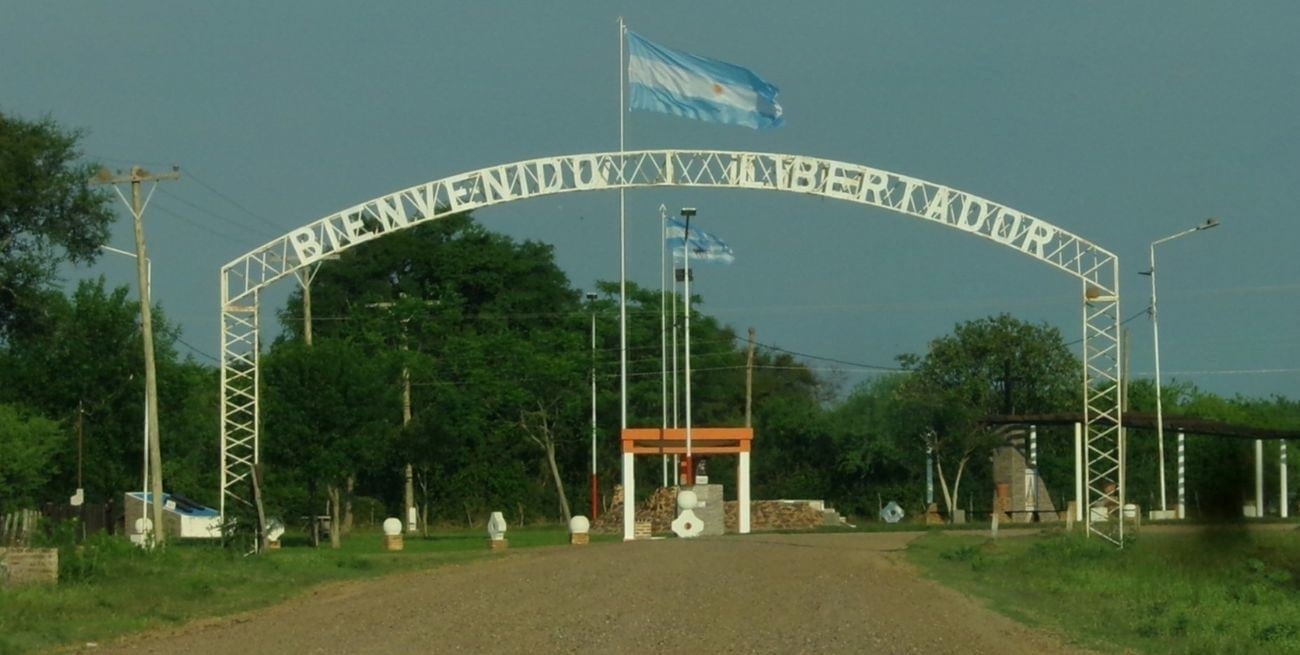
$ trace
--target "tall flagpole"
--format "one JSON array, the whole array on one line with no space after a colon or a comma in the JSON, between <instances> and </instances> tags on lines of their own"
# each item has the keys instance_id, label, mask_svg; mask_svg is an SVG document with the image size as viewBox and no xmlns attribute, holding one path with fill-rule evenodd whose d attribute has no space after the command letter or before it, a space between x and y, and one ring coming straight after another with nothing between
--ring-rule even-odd
<instances>
[{"instance_id":1,"label":"tall flagpole","mask_svg":"<svg viewBox=\"0 0 1300 655\"><path fill-rule=\"evenodd\" d=\"M628 427L627 412L627 344L626 321L626 296L625 201L623 152L625 148L625 83L624 56L626 28L621 15L618 20L619 36L619 159L618 167L619 179L620 290L619 299L620 327L620 425L624 430ZM635 508L635 489L634 454L624 452L622 456L623 500L623 524L625 541L634 539Z\"/></svg>"},{"instance_id":2,"label":"tall flagpole","mask_svg":"<svg viewBox=\"0 0 1300 655\"><path fill-rule=\"evenodd\" d=\"M671 343L672 351L671 357L672 363L672 427L675 429L679 427L678 374L678 338L677 297L676 262L675 255L672 260L674 271L672 277L671 323L672 327ZM673 475L674 485L679 484L679 455L673 454Z\"/></svg>"},{"instance_id":3,"label":"tall flagpole","mask_svg":"<svg viewBox=\"0 0 1300 655\"><path fill-rule=\"evenodd\" d=\"M620 188L619 193L620 275L620 380L621 402L621 427L627 429L627 365L626 284L625 239L626 235L625 216L625 190L622 185L623 181L623 154L625 147L624 122L625 92L624 67L624 44L626 28L620 16L619 21L619 165Z\"/></svg>"},{"instance_id":4,"label":"tall flagpole","mask_svg":"<svg viewBox=\"0 0 1300 655\"><path fill-rule=\"evenodd\" d=\"M661 408L662 418L661 427L668 428L667 391L667 337L666 314L666 290L667 284L665 275L666 267L665 263L666 255L666 205L661 204L660 208L661 216L661 359ZM662 470L662 486L666 488L668 484L668 459L666 454L661 454Z\"/></svg>"}]
</instances>

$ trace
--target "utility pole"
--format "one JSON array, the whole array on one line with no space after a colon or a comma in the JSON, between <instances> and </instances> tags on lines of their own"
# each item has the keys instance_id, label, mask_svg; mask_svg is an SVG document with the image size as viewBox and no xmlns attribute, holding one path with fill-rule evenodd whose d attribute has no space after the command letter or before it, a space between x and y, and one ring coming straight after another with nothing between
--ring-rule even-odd
<instances>
[{"instance_id":1,"label":"utility pole","mask_svg":"<svg viewBox=\"0 0 1300 655\"><path fill-rule=\"evenodd\" d=\"M408 461L404 467L404 519L407 534L414 534L419 531L414 494L414 476L413 465ZM402 400L402 424L404 428L412 422L411 380L409 366L404 360L401 376L403 385ZM392 309L397 303L389 301L370 303L366 305L369 307ZM406 325L409 319L405 318L401 320L403 334L401 347L402 351L407 351L406 334ZM427 306L437 304L437 301L427 301L423 302Z\"/></svg>"},{"instance_id":2,"label":"utility pole","mask_svg":"<svg viewBox=\"0 0 1300 655\"><path fill-rule=\"evenodd\" d=\"M746 390L745 423L745 427L752 427L752 401L753 375L755 348L755 338L756 332L755 328L751 327L748 330L747 366L746 369Z\"/></svg>"},{"instance_id":3,"label":"utility pole","mask_svg":"<svg viewBox=\"0 0 1300 655\"><path fill-rule=\"evenodd\" d=\"M151 532L154 543L161 545L166 542L162 516L163 492L158 415L156 372L147 266L147 252L143 230L143 212L149 201L141 199L141 183L152 182L149 199L155 190L158 182L180 179L179 169L173 167L172 173L152 174L138 166L133 166L128 175L114 175L105 169L101 169L93 182L99 184L111 184L118 195L132 212L140 303L141 325L145 367L146 401L149 441L150 468L153 472L150 494L153 526ZM129 183L131 187L131 198L129 202L117 185Z\"/></svg>"}]
</instances>

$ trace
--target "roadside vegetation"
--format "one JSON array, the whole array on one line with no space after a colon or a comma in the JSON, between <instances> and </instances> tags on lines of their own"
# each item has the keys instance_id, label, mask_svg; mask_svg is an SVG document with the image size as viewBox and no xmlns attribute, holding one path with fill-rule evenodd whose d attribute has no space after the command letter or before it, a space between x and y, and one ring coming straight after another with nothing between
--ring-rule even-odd
<instances>
[{"instance_id":1,"label":"roadside vegetation","mask_svg":"<svg viewBox=\"0 0 1300 655\"><path fill-rule=\"evenodd\" d=\"M385 552L380 531L358 531L341 543L341 549L311 548L305 534L285 535L283 548L254 557L211 543L180 541L153 552L141 550L120 537L93 535L82 545L60 547L60 582L56 587L33 586L4 590L0 595L0 655L37 651L58 646L81 646L144 630L179 625L198 618L223 616L267 606L301 594L320 584L469 562L488 557L508 557L514 549L567 544L568 530L557 527L513 529L508 532L510 551L488 552L483 530L441 531L432 537L407 536L403 552ZM70 534L52 538L70 544ZM614 539L593 534L593 541Z\"/></svg>"},{"instance_id":2,"label":"roadside vegetation","mask_svg":"<svg viewBox=\"0 0 1300 655\"><path fill-rule=\"evenodd\" d=\"M1105 652L1125 650L1147 653L1300 653L1300 541L1295 530L1258 531L1236 526L1208 526L1198 530L1173 533L1147 533L1128 540L1123 550L1078 534L1055 533L1039 538L1021 537L991 540L986 537L934 532L912 543L908 550L909 559L935 580L989 601L991 607L1023 622L1057 631L1078 644Z\"/></svg>"}]
</instances>

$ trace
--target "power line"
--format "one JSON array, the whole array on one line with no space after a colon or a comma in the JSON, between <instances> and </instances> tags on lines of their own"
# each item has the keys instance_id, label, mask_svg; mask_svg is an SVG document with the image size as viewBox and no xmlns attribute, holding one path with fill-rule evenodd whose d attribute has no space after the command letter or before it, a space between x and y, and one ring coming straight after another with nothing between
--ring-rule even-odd
<instances>
[{"instance_id":1,"label":"power line","mask_svg":"<svg viewBox=\"0 0 1300 655\"><path fill-rule=\"evenodd\" d=\"M273 237L280 236L279 232L268 230L265 226L259 225L254 225L238 221L191 202L164 189L160 189L162 194L195 210L236 226L242 229L251 230Z\"/></svg>"},{"instance_id":2,"label":"power line","mask_svg":"<svg viewBox=\"0 0 1300 655\"><path fill-rule=\"evenodd\" d=\"M790 350L767 344L756 342L756 344L766 349L806 358L851 366L865 369L895 372L906 371L903 368L862 363L808 354ZM734 340L740 340L740 336L736 336Z\"/></svg>"},{"instance_id":3,"label":"power line","mask_svg":"<svg viewBox=\"0 0 1300 655\"><path fill-rule=\"evenodd\" d=\"M238 239L228 234L220 232L201 222L195 221L173 210L169 209L166 205L155 202L154 204L159 211L191 226L199 229L212 235L229 241L233 243L247 243L242 239Z\"/></svg>"},{"instance_id":4,"label":"power line","mask_svg":"<svg viewBox=\"0 0 1300 655\"><path fill-rule=\"evenodd\" d=\"M192 345L177 335L176 340L193 352L214 362L220 363L220 360L204 351Z\"/></svg>"},{"instance_id":5,"label":"power line","mask_svg":"<svg viewBox=\"0 0 1300 655\"><path fill-rule=\"evenodd\" d=\"M190 169L183 169L193 180L206 189L221 198L225 200L235 207L252 217L256 219L276 228L278 232L281 228L273 221L263 216L252 211L231 197L205 182Z\"/></svg>"}]
</instances>

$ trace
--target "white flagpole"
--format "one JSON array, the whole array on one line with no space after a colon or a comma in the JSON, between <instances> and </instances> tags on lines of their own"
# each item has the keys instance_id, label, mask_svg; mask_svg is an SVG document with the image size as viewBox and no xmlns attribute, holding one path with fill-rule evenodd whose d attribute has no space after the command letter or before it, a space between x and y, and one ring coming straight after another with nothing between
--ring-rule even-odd
<instances>
[{"instance_id":1,"label":"white flagpole","mask_svg":"<svg viewBox=\"0 0 1300 655\"><path fill-rule=\"evenodd\" d=\"M672 323L672 336L671 340L672 348L672 427L675 429L679 427L678 372L678 352L677 293L675 255L673 259L672 294L671 313ZM673 477L675 484L679 484L679 456L675 454L673 458Z\"/></svg>"},{"instance_id":2,"label":"white flagpole","mask_svg":"<svg viewBox=\"0 0 1300 655\"><path fill-rule=\"evenodd\" d=\"M624 45L626 29L622 17L619 21L619 165L620 188L619 193L620 275L620 379L621 401L621 427L627 429L627 355L626 312L626 256L625 239L626 235L625 216L625 191L622 186L623 166L623 154L625 147L624 121L625 101Z\"/></svg>"},{"instance_id":3,"label":"white flagpole","mask_svg":"<svg viewBox=\"0 0 1300 655\"><path fill-rule=\"evenodd\" d=\"M623 155L625 144L624 114L626 106L624 98L625 88L624 53L626 28L621 15L618 20L619 34L619 159L618 165L620 182L619 194L620 304L620 424L622 429L627 429L627 356L626 305L625 192L622 185L624 172ZM629 453L622 453L622 474L624 491L623 514L624 541L634 540L635 506L635 457Z\"/></svg>"},{"instance_id":4,"label":"white flagpole","mask_svg":"<svg viewBox=\"0 0 1300 655\"><path fill-rule=\"evenodd\" d=\"M667 429L667 400L667 342L666 309L666 280L665 275L666 267L665 263L666 255L666 206L662 203L660 207L661 217L661 360L661 399L662 427ZM668 484L668 459L666 454L661 454L662 472L662 486L666 488Z\"/></svg>"}]
</instances>

